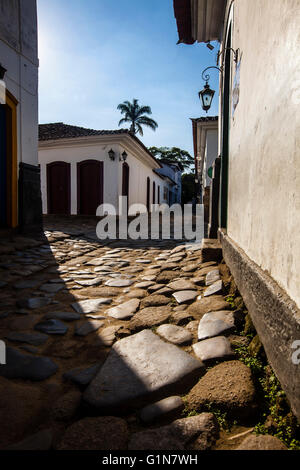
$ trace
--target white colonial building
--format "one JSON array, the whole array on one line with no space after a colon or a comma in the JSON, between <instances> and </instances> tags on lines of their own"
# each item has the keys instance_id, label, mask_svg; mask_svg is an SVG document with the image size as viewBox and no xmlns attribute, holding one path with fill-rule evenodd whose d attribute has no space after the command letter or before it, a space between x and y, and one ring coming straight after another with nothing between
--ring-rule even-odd
<instances>
[{"instance_id":1,"label":"white colonial building","mask_svg":"<svg viewBox=\"0 0 300 470\"><path fill-rule=\"evenodd\" d=\"M0 227L8 229L41 223L40 177L38 163L38 66L37 43L37 21L36 0L0 0Z\"/></svg>"},{"instance_id":2,"label":"white colonial building","mask_svg":"<svg viewBox=\"0 0 300 470\"><path fill-rule=\"evenodd\" d=\"M157 172L163 167L135 135L124 129L116 130L94 130L62 123L39 125L39 160L41 172L41 179L43 210L43 214L96 215L97 207L103 203L112 204L117 210L119 205L119 196L128 196L128 207L134 204L144 204L149 212L152 204L169 203L168 196L175 183Z\"/></svg>"}]
</instances>

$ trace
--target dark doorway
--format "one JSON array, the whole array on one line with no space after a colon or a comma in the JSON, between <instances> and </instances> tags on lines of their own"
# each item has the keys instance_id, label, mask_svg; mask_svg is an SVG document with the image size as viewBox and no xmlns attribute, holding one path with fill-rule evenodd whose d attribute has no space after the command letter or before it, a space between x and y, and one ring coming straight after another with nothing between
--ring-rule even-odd
<instances>
[{"instance_id":1,"label":"dark doorway","mask_svg":"<svg viewBox=\"0 0 300 470\"><path fill-rule=\"evenodd\" d=\"M147 177L147 199L146 197L147 205L147 211L150 212L150 179L151 178Z\"/></svg>"},{"instance_id":2,"label":"dark doorway","mask_svg":"<svg viewBox=\"0 0 300 470\"><path fill-rule=\"evenodd\" d=\"M122 166L122 196L126 196L127 198L127 211L128 213L129 201L129 167L127 163L125 161Z\"/></svg>"},{"instance_id":3,"label":"dark doorway","mask_svg":"<svg viewBox=\"0 0 300 470\"><path fill-rule=\"evenodd\" d=\"M54 162L47 165L47 185L48 207L48 214L70 214L70 164L65 162Z\"/></svg>"},{"instance_id":4,"label":"dark doorway","mask_svg":"<svg viewBox=\"0 0 300 470\"><path fill-rule=\"evenodd\" d=\"M7 151L6 136L7 132L6 115L5 105L0 105L0 227L5 227L7 224Z\"/></svg>"},{"instance_id":5,"label":"dark doorway","mask_svg":"<svg viewBox=\"0 0 300 470\"><path fill-rule=\"evenodd\" d=\"M99 205L103 204L103 163L95 160L87 160L77 164L77 182L78 214L83 215L96 215L96 211Z\"/></svg>"}]
</instances>

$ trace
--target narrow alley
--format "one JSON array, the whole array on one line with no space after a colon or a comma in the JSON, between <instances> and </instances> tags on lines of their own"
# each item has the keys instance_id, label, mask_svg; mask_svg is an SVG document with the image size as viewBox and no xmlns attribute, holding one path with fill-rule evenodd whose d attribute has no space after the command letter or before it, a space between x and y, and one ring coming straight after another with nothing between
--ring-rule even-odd
<instances>
[{"instance_id":1,"label":"narrow alley","mask_svg":"<svg viewBox=\"0 0 300 470\"><path fill-rule=\"evenodd\" d=\"M33 238L17 236L11 241L1 241L0 284L1 288L0 333L6 344L6 364L0 367L0 385L2 420L0 447L10 449L137 450L237 448L244 439L258 439L251 433L258 417L257 395L250 368L240 361L236 348L244 348L250 344L249 335L245 334L246 309L241 298L236 292L228 269L222 260L219 248L209 251L210 261L198 244L187 244L174 241L99 241L95 233L95 221L47 218L42 236ZM230 432L220 429L220 416L226 416L232 424ZM271 441L269 445L284 449L284 444L272 436L259 436Z\"/></svg>"}]
</instances>

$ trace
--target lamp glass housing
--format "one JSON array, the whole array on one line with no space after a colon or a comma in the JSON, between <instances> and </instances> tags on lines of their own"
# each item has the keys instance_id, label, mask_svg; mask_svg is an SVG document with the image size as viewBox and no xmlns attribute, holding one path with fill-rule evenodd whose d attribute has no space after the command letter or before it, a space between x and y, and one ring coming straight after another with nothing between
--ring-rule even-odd
<instances>
[{"instance_id":1,"label":"lamp glass housing","mask_svg":"<svg viewBox=\"0 0 300 470\"><path fill-rule=\"evenodd\" d=\"M111 149L108 153L109 157L112 161L115 160L115 152Z\"/></svg>"},{"instance_id":2,"label":"lamp glass housing","mask_svg":"<svg viewBox=\"0 0 300 470\"><path fill-rule=\"evenodd\" d=\"M122 154L122 158L124 162L127 160L127 156L128 156L125 150Z\"/></svg>"},{"instance_id":3,"label":"lamp glass housing","mask_svg":"<svg viewBox=\"0 0 300 470\"><path fill-rule=\"evenodd\" d=\"M215 91L211 89L210 88L208 84L206 83L203 90L199 92L199 97L201 101L202 107L206 112L210 109L212 102L213 97L215 93Z\"/></svg>"}]
</instances>

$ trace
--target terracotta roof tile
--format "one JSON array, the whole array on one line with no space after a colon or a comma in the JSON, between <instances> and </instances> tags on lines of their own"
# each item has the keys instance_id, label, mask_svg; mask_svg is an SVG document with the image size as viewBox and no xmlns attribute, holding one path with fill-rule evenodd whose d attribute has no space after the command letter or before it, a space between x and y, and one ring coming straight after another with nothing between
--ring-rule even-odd
<instances>
[{"instance_id":1,"label":"terracotta roof tile","mask_svg":"<svg viewBox=\"0 0 300 470\"><path fill-rule=\"evenodd\" d=\"M39 140L42 141L61 139L70 138L89 136L105 135L122 134L129 133L129 129L107 130L97 130L80 127L78 126L68 125L61 122L56 123L42 124L39 125Z\"/></svg>"}]
</instances>

